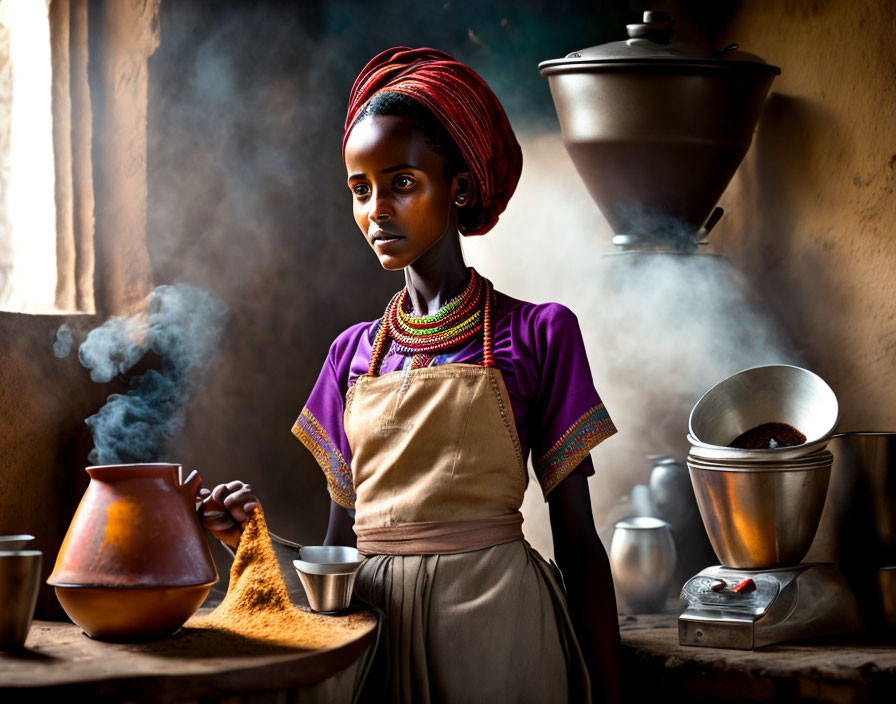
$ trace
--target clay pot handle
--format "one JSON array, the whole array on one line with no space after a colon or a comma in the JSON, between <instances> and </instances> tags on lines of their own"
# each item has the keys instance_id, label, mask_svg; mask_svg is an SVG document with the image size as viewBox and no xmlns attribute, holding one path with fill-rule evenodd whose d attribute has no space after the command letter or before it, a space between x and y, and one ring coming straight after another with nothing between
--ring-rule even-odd
<instances>
[{"instance_id":1,"label":"clay pot handle","mask_svg":"<svg viewBox=\"0 0 896 704\"><path fill-rule=\"evenodd\" d=\"M195 502L202 483L201 477L196 470L192 470L186 478L181 481L181 489L187 501L191 502Z\"/></svg>"}]
</instances>

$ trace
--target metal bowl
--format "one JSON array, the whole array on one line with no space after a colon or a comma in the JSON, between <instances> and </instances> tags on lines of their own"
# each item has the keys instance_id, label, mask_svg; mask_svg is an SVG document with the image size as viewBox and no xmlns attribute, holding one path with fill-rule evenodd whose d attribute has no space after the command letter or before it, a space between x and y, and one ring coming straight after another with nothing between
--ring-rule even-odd
<instances>
[{"instance_id":1,"label":"metal bowl","mask_svg":"<svg viewBox=\"0 0 896 704\"><path fill-rule=\"evenodd\" d=\"M699 441L689 434L686 438L691 445L690 456L711 460L734 460L762 462L771 460L782 461L810 456L824 450L827 446L831 436L817 441L796 446L762 449L736 448L708 444Z\"/></svg>"},{"instance_id":2,"label":"metal bowl","mask_svg":"<svg viewBox=\"0 0 896 704\"><path fill-rule=\"evenodd\" d=\"M770 458L761 460L725 459L707 459L695 456L693 451L688 457L688 462L701 468L712 469L722 469L744 471L784 471L794 469L807 469L830 466L833 459L832 453L828 451L823 451L802 457L786 459Z\"/></svg>"},{"instance_id":3,"label":"metal bowl","mask_svg":"<svg viewBox=\"0 0 896 704\"><path fill-rule=\"evenodd\" d=\"M689 433L698 443L720 447L726 446L744 432L762 424L772 422L790 424L806 436L806 444L813 444L831 436L839 418L839 407L835 393L818 375L799 367L787 365L767 365L744 370L729 377L712 387L697 403L692 410L689 419Z\"/></svg>"},{"instance_id":4,"label":"metal bowl","mask_svg":"<svg viewBox=\"0 0 896 704\"><path fill-rule=\"evenodd\" d=\"M340 546L303 546L300 551L301 559L292 561L306 593L310 606L314 611L322 613L334 613L348 608L351 598L356 572L365 559L356 548Z\"/></svg>"},{"instance_id":5,"label":"metal bowl","mask_svg":"<svg viewBox=\"0 0 896 704\"><path fill-rule=\"evenodd\" d=\"M696 463L689 458L687 463L701 516L714 551L724 566L741 569L765 569L797 565L809 550L818 527L829 483L832 459L831 453L825 453L824 464L805 467L762 469L748 465L746 469Z\"/></svg>"}]
</instances>

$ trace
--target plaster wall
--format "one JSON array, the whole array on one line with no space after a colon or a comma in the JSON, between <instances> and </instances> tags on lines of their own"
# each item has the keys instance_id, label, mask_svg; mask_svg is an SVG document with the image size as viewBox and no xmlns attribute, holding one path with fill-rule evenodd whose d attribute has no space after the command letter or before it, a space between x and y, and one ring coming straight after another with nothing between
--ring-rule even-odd
<instances>
[{"instance_id":1,"label":"plaster wall","mask_svg":"<svg viewBox=\"0 0 896 704\"><path fill-rule=\"evenodd\" d=\"M896 48L891 29L896 19L896 4L887 0L759 1L739 4L728 26L718 34L719 45L732 41L783 69L772 88L749 153L720 202L727 213L711 236L716 250L730 257L772 306L809 366L833 385L841 404L840 430L896 430L896 241Z\"/></svg>"}]
</instances>

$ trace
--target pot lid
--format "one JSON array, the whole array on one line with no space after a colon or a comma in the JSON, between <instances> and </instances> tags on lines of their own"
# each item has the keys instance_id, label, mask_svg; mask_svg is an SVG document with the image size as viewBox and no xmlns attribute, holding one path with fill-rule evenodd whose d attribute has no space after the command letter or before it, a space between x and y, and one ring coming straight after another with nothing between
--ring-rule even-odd
<instances>
[{"instance_id":1,"label":"pot lid","mask_svg":"<svg viewBox=\"0 0 896 704\"><path fill-rule=\"evenodd\" d=\"M780 68L768 64L758 56L739 50L738 44L731 44L719 50L696 44L672 41L675 23L669 13L657 11L644 11L642 22L627 25L628 40L603 44L573 52L563 58L544 61L539 64L539 71L543 76L558 72L605 65L634 64L661 64L665 66L701 66L725 69L744 68L779 74Z\"/></svg>"}]
</instances>

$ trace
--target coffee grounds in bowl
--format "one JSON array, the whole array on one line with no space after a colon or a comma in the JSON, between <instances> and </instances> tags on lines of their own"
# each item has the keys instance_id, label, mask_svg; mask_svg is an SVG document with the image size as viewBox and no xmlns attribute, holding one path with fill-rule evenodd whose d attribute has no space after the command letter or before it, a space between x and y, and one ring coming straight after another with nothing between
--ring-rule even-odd
<instances>
[{"instance_id":1,"label":"coffee grounds in bowl","mask_svg":"<svg viewBox=\"0 0 896 704\"><path fill-rule=\"evenodd\" d=\"M798 446L806 443L806 436L794 427L786 423L770 422L761 424L743 433L729 443L728 447L743 449L769 449Z\"/></svg>"}]
</instances>

